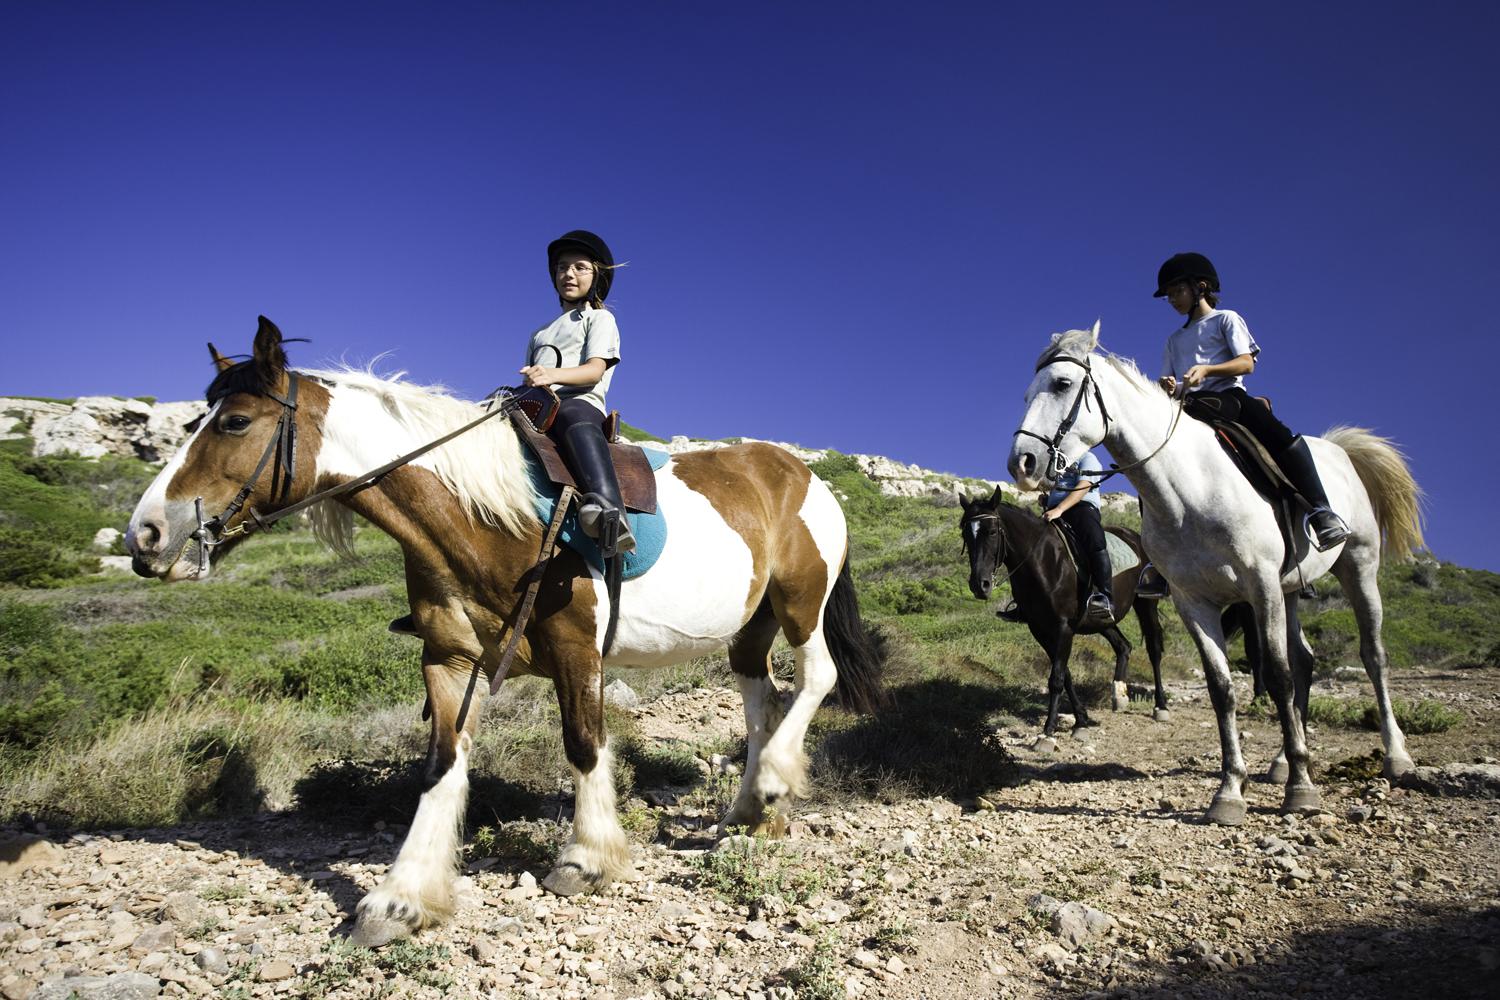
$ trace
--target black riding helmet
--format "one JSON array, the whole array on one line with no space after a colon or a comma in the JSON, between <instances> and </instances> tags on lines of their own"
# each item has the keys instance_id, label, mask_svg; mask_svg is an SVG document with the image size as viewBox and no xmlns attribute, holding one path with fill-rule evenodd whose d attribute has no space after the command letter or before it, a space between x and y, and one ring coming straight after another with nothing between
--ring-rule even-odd
<instances>
[{"instance_id":1,"label":"black riding helmet","mask_svg":"<svg viewBox=\"0 0 1500 1000\"><path fill-rule=\"evenodd\" d=\"M591 259L605 265L595 271L594 288L600 301L604 301L608 294L612 279L614 261L611 252L603 240L595 234L584 230L573 230L552 241L547 248L549 279L556 281L557 260L561 253L570 250L583 252Z\"/></svg>"},{"instance_id":2,"label":"black riding helmet","mask_svg":"<svg viewBox=\"0 0 1500 1000\"><path fill-rule=\"evenodd\" d=\"M1202 280L1207 282L1209 291L1220 292L1220 282L1215 268L1206 256L1193 252L1185 252L1173 255L1160 268L1158 274L1158 287L1152 297L1165 297L1168 287L1180 281Z\"/></svg>"}]
</instances>

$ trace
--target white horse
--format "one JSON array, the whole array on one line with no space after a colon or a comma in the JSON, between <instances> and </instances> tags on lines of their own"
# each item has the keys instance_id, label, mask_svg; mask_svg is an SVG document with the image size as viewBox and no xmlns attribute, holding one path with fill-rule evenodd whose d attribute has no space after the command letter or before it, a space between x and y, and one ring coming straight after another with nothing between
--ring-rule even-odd
<instances>
[{"instance_id":1,"label":"white horse","mask_svg":"<svg viewBox=\"0 0 1500 1000\"><path fill-rule=\"evenodd\" d=\"M1278 709L1283 735L1283 755L1271 769L1272 780L1286 781L1283 811L1316 811L1321 799L1309 776L1304 717L1311 665L1299 639L1295 594L1303 584L1332 571L1353 607L1360 630L1360 654L1376 693L1387 776L1394 779L1414 767L1388 697L1377 572L1382 555L1405 560L1423 544L1419 508L1421 494L1398 450L1390 442L1363 429L1339 427L1308 441L1332 506L1347 522L1352 534L1342 543L1320 554L1298 532L1294 564L1283 576L1284 545L1271 505L1255 491L1218 444L1209 426L1191 417L1175 421L1177 404L1129 361L1096 352L1099 323L1092 328L1055 335L1027 391L1025 415L1013 441L1007 468L1021 489L1038 489L1090 448L1103 444L1136 488L1142 502L1142 535L1147 554L1170 582L1173 599L1200 652L1218 722L1223 758L1222 782L1206 815L1211 822L1234 826L1243 822L1246 810L1242 791L1247 772L1242 758L1220 612L1230 604L1245 600L1254 610L1267 684ZM1288 648L1297 656L1295 692Z\"/></svg>"}]
</instances>

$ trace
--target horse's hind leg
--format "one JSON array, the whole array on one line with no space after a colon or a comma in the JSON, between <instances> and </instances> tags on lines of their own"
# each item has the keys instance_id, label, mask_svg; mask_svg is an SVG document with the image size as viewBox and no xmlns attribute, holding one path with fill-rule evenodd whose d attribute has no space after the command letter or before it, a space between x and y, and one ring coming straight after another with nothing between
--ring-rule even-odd
<instances>
[{"instance_id":1,"label":"horse's hind leg","mask_svg":"<svg viewBox=\"0 0 1500 1000\"><path fill-rule=\"evenodd\" d=\"M1116 626L1112 626L1101 633L1111 646L1116 658L1113 688L1112 710L1117 712L1127 709L1129 701L1128 686L1128 677L1129 657L1133 647Z\"/></svg>"},{"instance_id":2,"label":"horse's hind leg","mask_svg":"<svg viewBox=\"0 0 1500 1000\"><path fill-rule=\"evenodd\" d=\"M1138 598L1134 606L1153 672L1154 692L1154 720L1160 722L1171 721L1162 678L1161 665L1164 648L1164 636L1159 614L1159 603L1157 599Z\"/></svg>"},{"instance_id":3,"label":"horse's hind leg","mask_svg":"<svg viewBox=\"0 0 1500 1000\"><path fill-rule=\"evenodd\" d=\"M1242 788L1247 774L1240 747L1235 717L1235 697L1225 654L1219 610L1211 605L1191 601L1179 594L1175 599L1182 619L1199 650L1218 723L1222 757L1221 784L1206 814L1207 821L1223 825L1237 826L1244 822L1246 811Z\"/></svg>"},{"instance_id":4,"label":"horse's hind leg","mask_svg":"<svg viewBox=\"0 0 1500 1000\"><path fill-rule=\"evenodd\" d=\"M454 728L474 668L471 660L435 659L423 663L432 726L425 775L426 788L397 858L379 885L357 905L353 942L364 947L378 947L446 919L453 911L453 882L455 878L468 790L467 765L479 714L478 704L471 704L461 732ZM481 674L477 683L482 690L485 680Z\"/></svg>"},{"instance_id":5,"label":"horse's hind leg","mask_svg":"<svg viewBox=\"0 0 1500 1000\"><path fill-rule=\"evenodd\" d=\"M1377 564L1370 546L1355 550L1352 538L1332 569L1354 611L1360 632L1360 655L1375 692L1385 759L1383 770L1386 777L1393 781L1416 768L1407 750L1404 736L1395 717L1386 681L1387 657L1381 634L1383 613L1376 574Z\"/></svg>"},{"instance_id":6,"label":"horse's hind leg","mask_svg":"<svg viewBox=\"0 0 1500 1000\"><path fill-rule=\"evenodd\" d=\"M725 835L733 827L746 827L752 833L766 832L775 835L784 831L784 822L766 823L766 803L754 792L761 765L761 758L766 742L779 726L783 715L780 697L771 672L770 650L779 627L768 600L764 600L755 614L730 644L729 660L742 696L747 730L747 753L745 773L735 800L719 824L719 835Z\"/></svg>"},{"instance_id":7,"label":"horse's hind leg","mask_svg":"<svg viewBox=\"0 0 1500 1000\"><path fill-rule=\"evenodd\" d=\"M573 828L552 872L543 880L543 887L556 894L566 896L600 887L612 881L633 879L634 875L628 841L618 818L613 777L613 758L604 727L600 697L602 667L598 650L591 644L566 644L554 638L548 645L548 654L554 661L554 682L561 714L564 749L572 771L575 796Z\"/></svg>"}]
</instances>

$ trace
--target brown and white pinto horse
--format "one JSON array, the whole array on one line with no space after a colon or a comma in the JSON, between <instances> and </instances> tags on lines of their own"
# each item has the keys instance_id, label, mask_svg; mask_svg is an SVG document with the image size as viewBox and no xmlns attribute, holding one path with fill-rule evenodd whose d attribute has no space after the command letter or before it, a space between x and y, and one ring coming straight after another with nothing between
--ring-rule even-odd
<instances>
[{"instance_id":1,"label":"brown and white pinto horse","mask_svg":"<svg viewBox=\"0 0 1500 1000\"><path fill-rule=\"evenodd\" d=\"M567 895L632 876L632 860L616 812L611 753L599 702L603 668L677 663L725 647L744 700L749 748L742 787L720 826L775 827L771 806L806 790L805 732L817 708L834 689L845 706L867 710L877 703L879 657L860 622L847 564L848 532L840 505L827 487L793 456L768 444L746 444L674 457L657 475L659 503L671 522L665 549L651 571L623 584L618 631L607 660L600 660L608 607L604 579L567 549L551 560L520 647L515 671L552 678L560 704L564 742L576 789L573 832L545 884ZM504 419L495 419L381 478L376 484L313 507L315 526L327 541L347 539L355 512L401 543L411 612L423 640L422 667L432 715L425 790L405 841L385 880L359 904L355 942L378 947L449 915L467 791L466 769L479 712L460 710L475 668L493 672L543 536L518 437ZM251 360L235 364L212 352L221 371L209 389L209 413L140 499L126 539L138 573L170 580L200 578L239 540L232 531L246 513L225 516L226 540L200 561L203 511L224 511L244 485L251 488L244 507L265 516L319 490L350 480L473 419L481 409L438 391L357 371L290 372L278 329L262 317ZM770 670L770 646L780 630L795 651L795 691L785 711ZM262 456L289 451L272 443L285 414L297 430L290 486Z\"/></svg>"}]
</instances>

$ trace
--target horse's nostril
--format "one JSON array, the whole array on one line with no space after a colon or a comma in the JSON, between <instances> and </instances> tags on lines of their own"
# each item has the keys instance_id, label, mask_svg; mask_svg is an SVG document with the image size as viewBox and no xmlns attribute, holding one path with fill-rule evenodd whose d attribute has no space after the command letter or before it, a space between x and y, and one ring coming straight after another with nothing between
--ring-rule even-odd
<instances>
[{"instance_id":1,"label":"horse's nostril","mask_svg":"<svg viewBox=\"0 0 1500 1000\"><path fill-rule=\"evenodd\" d=\"M1032 455L1028 454L1023 454L1020 458L1020 470L1025 474L1029 476L1032 472L1034 467L1034 459Z\"/></svg>"},{"instance_id":2,"label":"horse's nostril","mask_svg":"<svg viewBox=\"0 0 1500 1000\"><path fill-rule=\"evenodd\" d=\"M161 543L162 531L158 523L151 521L144 521L141 525L139 530L136 534L137 550L143 553L157 551Z\"/></svg>"}]
</instances>

